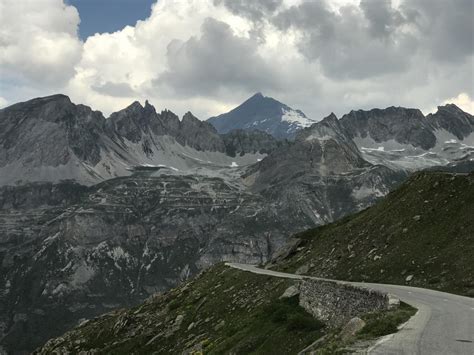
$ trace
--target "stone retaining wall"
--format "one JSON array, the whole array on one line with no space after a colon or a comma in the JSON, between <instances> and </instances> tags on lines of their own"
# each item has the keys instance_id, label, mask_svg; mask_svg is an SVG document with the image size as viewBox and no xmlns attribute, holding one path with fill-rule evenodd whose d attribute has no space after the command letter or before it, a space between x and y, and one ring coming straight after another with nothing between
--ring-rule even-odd
<instances>
[{"instance_id":1,"label":"stone retaining wall","mask_svg":"<svg viewBox=\"0 0 474 355\"><path fill-rule=\"evenodd\" d=\"M301 306L315 317L327 323L328 325L337 327L345 324L354 317L358 317L365 313L389 309L391 305L390 298L388 295L381 292L346 284L328 281L305 280L300 283L299 288L300 289L299 302Z\"/></svg>"}]
</instances>

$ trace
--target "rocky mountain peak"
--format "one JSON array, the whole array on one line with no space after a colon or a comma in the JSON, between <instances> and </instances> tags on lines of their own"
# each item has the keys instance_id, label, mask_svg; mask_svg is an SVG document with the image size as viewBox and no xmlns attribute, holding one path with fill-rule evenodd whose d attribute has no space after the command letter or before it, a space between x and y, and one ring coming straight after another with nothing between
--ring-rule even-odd
<instances>
[{"instance_id":1,"label":"rocky mountain peak","mask_svg":"<svg viewBox=\"0 0 474 355\"><path fill-rule=\"evenodd\" d=\"M333 113L335 112L331 112L327 117L323 118L322 122L323 121L333 121L337 122L338 120L337 116Z\"/></svg>"},{"instance_id":2,"label":"rocky mountain peak","mask_svg":"<svg viewBox=\"0 0 474 355\"><path fill-rule=\"evenodd\" d=\"M246 102L251 101L256 101L265 99L265 97L261 92L257 92L248 99L247 98Z\"/></svg>"},{"instance_id":3,"label":"rocky mountain peak","mask_svg":"<svg viewBox=\"0 0 474 355\"><path fill-rule=\"evenodd\" d=\"M74 110L74 106L68 96L60 94L57 94L46 97L33 99L26 102L18 103L3 109L1 111L9 113L12 113L33 119L52 122L61 122L68 118L71 111Z\"/></svg>"},{"instance_id":4,"label":"rocky mountain peak","mask_svg":"<svg viewBox=\"0 0 474 355\"><path fill-rule=\"evenodd\" d=\"M0 183L4 184L23 179L27 180L32 177L39 180L57 179L53 171L56 167L65 165L74 166L75 161L81 161L94 166L100 159L100 136L104 133L105 119L101 113L83 105L74 105L66 95L53 95L43 98L39 98L7 107L0 111L0 168L5 167L0 174ZM14 175L14 170L7 167L16 167L21 170L23 166L28 167L22 174ZM63 168L65 177L72 173L73 168Z\"/></svg>"},{"instance_id":5,"label":"rocky mountain peak","mask_svg":"<svg viewBox=\"0 0 474 355\"><path fill-rule=\"evenodd\" d=\"M118 132L120 136L122 136L132 142L138 142L144 134L150 133L157 134L163 134L166 130L157 113L154 107L147 102L146 102L144 107L140 102L136 101L126 108L111 114L107 121L107 123L112 130Z\"/></svg>"},{"instance_id":6,"label":"rocky mountain peak","mask_svg":"<svg viewBox=\"0 0 474 355\"><path fill-rule=\"evenodd\" d=\"M226 133L235 129L254 130L258 130L266 132L277 138L293 138L298 130L311 125L316 121L310 119L300 110L296 110L270 97L265 96L260 92L255 94L245 101L240 105L227 113L214 117L209 118L208 122L214 125L219 133Z\"/></svg>"},{"instance_id":7,"label":"rocky mountain peak","mask_svg":"<svg viewBox=\"0 0 474 355\"><path fill-rule=\"evenodd\" d=\"M332 112L332 113L316 124L310 127L317 126L321 126L330 127L334 129L338 130L342 129L341 124L340 126L339 120L336 115Z\"/></svg>"},{"instance_id":8,"label":"rocky mountain peak","mask_svg":"<svg viewBox=\"0 0 474 355\"><path fill-rule=\"evenodd\" d=\"M303 130L298 134L296 139L299 140L324 139L322 140L335 139L341 139L350 143L351 139L346 134L336 115L332 113L324 118L322 120Z\"/></svg>"},{"instance_id":9,"label":"rocky mountain peak","mask_svg":"<svg viewBox=\"0 0 474 355\"><path fill-rule=\"evenodd\" d=\"M148 100L145 101L145 106L143 107L147 108L148 107L152 107L154 109L153 105L150 104Z\"/></svg>"},{"instance_id":10,"label":"rocky mountain peak","mask_svg":"<svg viewBox=\"0 0 474 355\"><path fill-rule=\"evenodd\" d=\"M449 103L445 105L441 105L437 107L437 113L446 112L453 113L464 114L465 112L456 105L451 103Z\"/></svg>"},{"instance_id":11,"label":"rocky mountain peak","mask_svg":"<svg viewBox=\"0 0 474 355\"><path fill-rule=\"evenodd\" d=\"M463 121L468 124L472 124L474 121L474 116L464 111L455 104L448 104L437 107L437 112L433 114L430 114L426 117L437 117L442 116L446 117L446 119Z\"/></svg>"},{"instance_id":12,"label":"rocky mountain peak","mask_svg":"<svg viewBox=\"0 0 474 355\"><path fill-rule=\"evenodd\" d=\"M209 123L205 121L201 121L190 112L188 111L183 117L181 122L181 126L186 128L187 129L194 127L197 129L203 129L208 130L217 134L217 130Z\"/></svg>"},{"instance_id":13,"label":"rocky mountain peak","mask_svg":"<svg viewBox=\"0 0 474 355\"><path fill-rule=\"evenodd\" d=\"M196 117L189 111L183 115L182 122L190 122L197 124L201 121Z\"/></svg>"},{"instance_id":14,"label":"rocky mountain peak","mask_svg":"<svg viewBox=\"0 0 474 355\"><path fill-rule=\"evenodd\" d=\"M205 150L216 151L225 151L224 143L214 127L210 123L200 120L190 112L187 112L183 117L179 125L179 131L177 131L175 137L178 142L183 145L187 145L201 151Z\"/></svg>"},{"instance_id":15,"label":"rocky mountain peak","mask_svg":"<svg viewBox=\"0 0 474 355\"><path fill-rule=\"evenodd\" d=\"M443 106L438 106L437 112L433 114L429 114L427 117L427 121L437 130L444 130L455 136L456 138L461 140L471 135L474 130L474 116L462 110L454 104L448 104Z\"/></svg>"},{"instance_id":16,"label":"rocky mountain peak","mask_svg":"<svg viewBox=\"0 0 474 355\"><path fill-rule=\"evenodd\" d=\"M393 140L401 144L408 144L425 149L429 149L436 144L436 139L429 124L420 110L408 108L391 106L385 109L373 109L368 111L362 110L352 111L341 118L340 122L351 138L355 138L370 139L378 143Z\"/></svg>"},{"instance_id":17,"label":"rocky mountain peak","mask_svg":"<svg viewBox=\"0 0 474 355\"><path fill-rule=\"evenodd\" d=\"M138 110L142 110L143 108L143 107L139 101L135 101L127 107L126 106L125 110L133 111Z\"/></svg>"},{"instance_id":18,"label":"rocky mountain peak","mask_svg":"<svg viewBox=\"0 0 474 355\"><path fill-rule=\"evenodd\" d=\"M54 94L49 96L37 98L24 102L17 104L17 105L26 103L31 107L37 105L44 105L50 103L54 103L58 105L68 105L72 104L71 100L70 99L67 95L61 94Z\"/></svg>"}]
</instances>

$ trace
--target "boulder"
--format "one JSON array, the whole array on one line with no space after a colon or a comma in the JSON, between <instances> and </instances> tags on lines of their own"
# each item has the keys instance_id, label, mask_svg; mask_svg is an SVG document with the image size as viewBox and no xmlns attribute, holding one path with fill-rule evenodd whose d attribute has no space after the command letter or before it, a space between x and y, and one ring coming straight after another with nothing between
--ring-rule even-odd
<instances>
[{"instance_id":1,"label":"boulder","mask_svg":"<svg viewBox=\"0 0 474 355\"><path fill-rule=\"evenodd\" d=\"M297 286L293 285L293 286L288 287L284 292L279 298L281 299L295 297L293 296L299 295L300 292Z\"/></svg>"},{"instance_id":2,"label":"boulder","mask_svg":"<svg viewBox=\"0 0 474 355\"><path fill-rule=\"evenodd\" d=\"M346 341L352 337L366 325L365 321L358 317L353 317L342 329L340 334L342 341Z\"/></svg>"}]
</instances>

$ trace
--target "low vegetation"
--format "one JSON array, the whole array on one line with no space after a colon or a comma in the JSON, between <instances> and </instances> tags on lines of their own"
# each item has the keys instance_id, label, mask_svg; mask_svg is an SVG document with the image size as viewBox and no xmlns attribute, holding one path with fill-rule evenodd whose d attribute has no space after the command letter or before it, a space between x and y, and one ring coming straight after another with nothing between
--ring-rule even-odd
<instances>
[{"instance_id":1,"label":"low vegetation","mask_svg":"<svg viewBox=\"0 0 474 355\"><path fill-rule=\"evenodd\" d=\"M366 323L362 330L357 333L357 339L363 339L365 340L379 337L397 332L399 326L409 320L409 318L416 313L416 309L408 304L401 302L400 307L396 309L383 312L379 312L369 313L362 317L362 318Z\"/></svg>"},{"instance_id":2,"label":"low vegetation","mask_svg":"<svg viewBox=\"0 0 474 355\"><path fill-rule=\"evenodd\" d=\"M365 323L364 327L353 336L346 338L341 337L341 332L335 330L327 335L314 350L317 355L329 355L340 354L357 353L361 350L364 350L374 343L374 340L380 337L397 332L399 327L409 320L411 316L415 314L417 310L406 303L401 302L398 308L382 312L374 312L363 315L362 319Z\"/></svg>"},{"instance_id":3,"label":"low vegetation","mask_svg":"<svg viewBox=\"0 0 474 355\"><path fill-rule=\"evenodd\" d=\"M49 353L54 350L65 350L73 352L96 350L99 354L148 354L154 351L165 354L176 353L186 350L190 352L212 354L232 353L239 354L274 354L276 350L281 354L292 354L303 348L323 335L325 331L324 324L315 319L299 306L297 297L282 299L278 299L294 281L244 272L227 267L221 264L210 269L189 283L148 300L145 304L128 310L120 310L94 319L71 331L61 338L54 339L44 347L42 353Z\"/></svg>"},{"instance_id":4,"label":"low vegetation","mask_svg":"<svg viewBox=\"0 0 474 355\"><path fill-rule=\"evenodd\" d=\"M284 260L277 262L274 268L285 271L344 280L400 284L423 287L470 296L474 296L474 217L474 173L453 175L446 173L422 172L414 175L404 184L374 206L337 222L307 231L296 236L302 241Z\"/></svg>"},{"instance_id":5,"label":"low vegetation","mask_svg":"<svg viewBox=\"0 0 474 355\"><path fill-rule=\"evenodd\" d=\"M295 281L241 271L220 264L213 267L192 281L180 287L154 297L138 307L114 311L86 322L61 337L51 340L35 354L48 354L55 351L59 353L89 351L99 354L165 354L186 352L192 354L295 354L321 338L320 351L343 349L348 342L341 342L338 336L340 329L330 328L300 307L298 295L287 298L280 297ZM365 318L368 330L361 333L362 339L368 339L393 330L410 315L403 310L403 317L397 310L373 314L367 314Z\"/></svg>"}]
</instances>

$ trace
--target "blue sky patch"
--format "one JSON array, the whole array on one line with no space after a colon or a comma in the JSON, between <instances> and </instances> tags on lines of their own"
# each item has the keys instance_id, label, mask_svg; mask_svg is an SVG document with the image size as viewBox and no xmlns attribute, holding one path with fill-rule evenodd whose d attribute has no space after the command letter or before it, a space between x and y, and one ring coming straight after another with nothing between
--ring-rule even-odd
<instances>
[{"instance_id":1,"label":"blue sky patch","mask_svg":"<svg viewBox=\"0 0 474 355\"><path fill-rule=\"evenodd\" d=\"M66 0L67 3L76 7L79 13L81 20L79 28L79 36L84 40L88 37L96 33L113 32L120 30L127 25L134 25L139 20L147 19L151 12L151 6L157 0Z\"/></svg>"}]
</instances>

